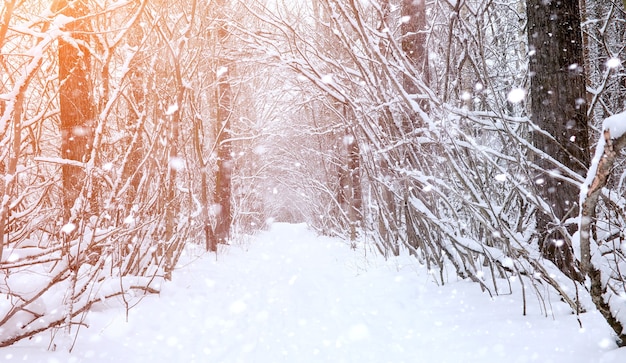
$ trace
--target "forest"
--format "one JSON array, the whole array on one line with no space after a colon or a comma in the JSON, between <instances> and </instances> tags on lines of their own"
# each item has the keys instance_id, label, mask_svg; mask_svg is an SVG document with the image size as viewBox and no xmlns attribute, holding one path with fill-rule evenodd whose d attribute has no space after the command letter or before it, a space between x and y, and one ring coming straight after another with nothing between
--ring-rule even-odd
<instances>
[{"instance_id":1,"label":"forest","mask_svg":"<svg viewBox=\"0 0 626 363\"><path fill-rule=\"evenodd\" d=\"M471 281L488 297L519 290L543 296L554 292L577 315L596 309L614 331L617 345L626 345L626 174L624 151L626 144L626 1L501 0L4 0L0 6L0 221L0 348L48 331L75 334L93 307L111 298L126 302L130 295L158 293L162 282L170 279L184 248L193 243L217 258L224 245L266 229L270 221L308 224L321 235L340 237L352 244L367 242L382 256L410 255L416 265L425 266L442 285L450 275ZM525 314L528 303L546 306L548 302L524 299L519 312Z\"/></svg>"}]
</instances>

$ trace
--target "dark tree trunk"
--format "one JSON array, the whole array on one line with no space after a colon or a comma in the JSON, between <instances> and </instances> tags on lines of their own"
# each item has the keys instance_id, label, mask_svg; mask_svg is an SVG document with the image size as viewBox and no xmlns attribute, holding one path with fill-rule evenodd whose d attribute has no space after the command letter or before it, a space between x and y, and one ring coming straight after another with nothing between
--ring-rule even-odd
<instances>
[{"instance_id":1,"label":"dark tree trunk","mask_svg":"<svg viewBox=\"0 0 626 363\"><path fill-rule=\"evenodd\" d=\"M402 37L402 49L411 65L403 75L403 88L412 98L420 92L415 80L419 79L425 83L428 83L428 59L426 45L426 36L424 29L426 22L426 5L425 0L402 0L402 19L401 31ZM402 132L407 134L412 132L417 126L421 126L423 123L417 113L411 109L408 109L408 116L404 119ZM427 110L428 105L427 102L415 100L422 110Z\"/></svg>"},{"instance_id":2,"label":"dark tree trunk","mask_svg":"<svg viewBox=\"0 0 626 363\"><path fill-rule=\"evenodd\" d=\"M229 125L231 96L230 84L228 82L226 74L222 74L218 83L218 100L217 123L218 127L217 140L217 170L215 189L215 198L218 206L219 206L216 220L215 237L218 243L227 243L229 236L231 221L231 181L232 167L233 163L231 153ZM214 251L215 246L211 247Z\"/></svg>"},{"instance_id":3,"label":"dark tree trunk","mask_svg":"<svg viewBox=\"0 0 626 363\"><path fill-rule=\"evenodd\" d=\"M82 0L71 1L61 0L56 3L56 10L69 17L80 19L68 24L64 30L69 31L76 42L71 43L60 39L58 48L59 68L59 94L61 133L61 158L83 162L87 161L92 147L94 120L94 107L92 101L92 83L90 77L91 70L89 50L80 43L88 41L89 22L80 18L89 13L86 1ZM62 168L64 220L69 221L71 209L80 193L85 175L80 167L65 164Z\"/></svg>"},{"instance_id":4,"label":"dark tree trunk","mask_svg":"<svg viewBox=\"0 0 626 363\"><path fill-rule=\"evenodd\" d=\"M350 235L352 241L356 240L357 234L357 230L362 224L362 194L360 168L360 151L357 139L352 128L346 128L342 142L346 152L339 155L341 162L339 169L339 186L338 201L348 219ZM351 115L347 107L343 105L343 113L344 121L349 124L353 124L355 120Z\"/></svg>"},{"instance_id":5,"label":"dark tree trunk","mask_svg":"<svg viewBox=\"0 0 626 363\"><path fill-rule=\"evenodd\" d=\"M424 28L426 23L425 0L402 0L402 23L401 27L402 39L402 49L415 69L419 74L414 76L420 78L426 83L428 83L428 59L426 45L426 35ZM417 94L418 90L413 81L406 75L404 81L405 90L410 94Z\"/></svg>"},{"instance_id":6,"label":"dark tree trunk","mask_svg":"<svg viewBox=\"0 0 626 363\"><path fill-rule=\"evenodd\" d=\"M531 84L530 91L532 101L530 109L531 118L534 123L554 138L554 140L540 132L535 132L533 138L534 145L568 168L581 175L585 174L590 160L585 97L585 77L579 5L578 1L560 1L528 0L527 5ZM555 165L539 155L536 162L544 171L536 177L538 192L550 206L555 218L563 222L570 217L575 217L578 212L579 189L577 185L560 180L556 175L562 174ZM554 262L566 275L578 280L582 279L578 265L574 258L565 226L555 223L552 216L540 212L537 217L540 248L545 256Z\"/></svg>"},{"instance_id":7,"label":"dark tree trunk","mask_svg":"<svg viewBox=\"0 0 626 363\"><path fill-rule=\"evenodd\" d=\"M214 238L217 243L227 243L230 237L230 229L232 221L231 193L232 195L231 178L233 163L231 152L230 135L230 119L232 107L232 97L229 76L228 62L224 55L219 55L217 62L217 128L216 132L217 138L217 170L215 186L215 198L218 209L216 216L216 224L214 232ZM228 33L223 17L224 11L220 8L220 25L217 31L218 42L223 49ZM224 0L218 2L218 6L224 7ZM210 249L215 251L217 246L213 244Z\"/></svg>"}]
</instances>

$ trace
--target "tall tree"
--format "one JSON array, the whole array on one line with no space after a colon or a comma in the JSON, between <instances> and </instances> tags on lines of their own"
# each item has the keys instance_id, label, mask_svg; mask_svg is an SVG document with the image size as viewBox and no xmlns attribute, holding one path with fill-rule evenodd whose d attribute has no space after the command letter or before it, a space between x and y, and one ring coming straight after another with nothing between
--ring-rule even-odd
<instances>
[{"instance_id":1,"label":"tall tree","mask_svg":"<svg viewBox=\"0 0 626 363\"><path fill-rule=\"evenodd\" d=\"M402 24L401 28L402 34L402 48L411 64L419 74L426 83L428 80L428 60L426 46L426 34L424 30L426 22L426 5L425 0L402 0L402 16L401 20ZM417 93L417 89L409 77L405 77L405 87L407 91L412 94Z\"/></svg>"},{"instance_id":2,"label":"tall tree","mask_svg":"<svg viewBox=\"0 0 626 363\"><path fill-rule=\"evenodd\" d=\"M59 39L58 53L59 65L59 94L61 133L61 157L65 159L81 162L87 161L92 145L94 117L94 108L91 95L92 85L90 78L91 69L89 48L85 45L89 39L89 21L82 18L88 14L88 6L86 0L78 0L72 1L58 0L53 9L70 18L76 19L67 23L64 29L70 33L71 39ZM84 177L83 171L80 167L66 163L62 166L64 220L69 221L71 214L71 209L79 195Z\"/></svg>"},{"instance_id":3,"label":"tall tree","mask_svg":"<svg viewBox=\"0 0 626 363\"><path fill-rule=\"evenodd\" d=\"M585 102L585 78L579 1L559 1L529 0L527 4L528 30L528 40L530 53L531 95L532 100L530 108L532 121L544 131L534 131L533 142L536 147L546 154L538 156L536 163L542 170L536 181L538 192L550 206L552 215L543 210L537 217L540 248L545 256L555 262L563 272L576 279L582 278L574 260L567 227L564 223L567 218L576 216L578 212L579 186L568 179L567 172L562 166L580 175L584 175L590 160L589 149L587 117L587 106ZM548 156L554 159L557 163L549 160Z\"/></svg>"},{"instance_id":4,"label":"tall tree","mask_svg":"<svg viewBox=\"0 0 626 363\"><path fill-rule=\"evenodd\" d=\"M426 36L424 29L426 22L426 7L425 0L402 0L401 19L402 49L409 64L403 77L404 88L406 92L414 97L419 91L415 78L420 79L426 83L428 82L428 59L426 45ZM417 115L411 114L410 119L405 119L404 124L405 132L410 132L416 124ZM420 107L424 108L427 103L421 102Z\"/></svg>"},{"instance_id":5,"label":"tall tree","mask_svg":"<svg viewBox=\"0 0 626 363\"><path fill-rule=\"evenodd\" d=\"M231 184L233 160L230 141L230 122L232 107L232 96L229 75L229 61L223 53L217 56L217 67L216 71L217 85L216 89L217 109L216 137L217 153L217 169L215 185L215 200L217 205L216 224L214 233L216 243L226 243L230 236L230 230L232 218L231 203L232 191ZM217 2L218 10L217 40L223 52L225 42L228 36L227 23L224 17L225 0L221 0ZM208 249L216 251L217 246L214 242Z\"/></svg>"}]
</instances>

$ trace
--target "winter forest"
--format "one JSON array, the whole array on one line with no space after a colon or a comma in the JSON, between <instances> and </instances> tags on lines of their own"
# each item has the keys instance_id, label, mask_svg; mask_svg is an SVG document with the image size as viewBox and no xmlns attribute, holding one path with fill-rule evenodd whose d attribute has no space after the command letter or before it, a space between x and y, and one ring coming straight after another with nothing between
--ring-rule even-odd
<instances>
[{"instance_id":1,"label":"winter forest","mask_svg":"<svg viewBox=\"0 0 626 363\"><path fill-rule=\"evenodd\" d=\"M161 284L170 281L182 255L193 246L218 260L227 247L267 229L271 222L305 223L319 235L343 239L353 250L368 245L372 254L387 259L408 255L409 263L426 268L434 284L444 285L453 280L470 281L485 299L517 291L524 297L510 313L524 316L532 304L546 311L550 295L577 317L595 311L611 329L616 346L626 345L626 112L626 1L603 0L3 0L0 11L0 347L10 346L44 333L78 335L86 315L106 301L123 301L130 310L130 296L159 294Z\"/></svg>"}]
</instances>

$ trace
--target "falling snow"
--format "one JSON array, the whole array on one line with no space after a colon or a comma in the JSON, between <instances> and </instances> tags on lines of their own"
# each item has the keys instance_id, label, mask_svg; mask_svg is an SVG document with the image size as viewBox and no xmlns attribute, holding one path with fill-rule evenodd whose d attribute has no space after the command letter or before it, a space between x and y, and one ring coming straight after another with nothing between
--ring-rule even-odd
<instances>
[{"instance_id":1,"label":"falling snow","mask_svg":"<svg viewBox=\"0 0 626 363\"><path fill-rule=\"evenodd\" d=\"M175 114L178 110L179 109L177 104L173 104L169 106L165 112L165 114L169 116Z\"/></svg>"},{"instance_id":2,"label":"falling snow","mask_svg":"<svg viewBox=\"0 0 626 363\"><path fill-rule=\"evenodd\" d=\"M228 68L223 66L221 67L219 67L216 72L216 75L218 78L224 75L228 72Z\"/></svg>"},{"instance_id":3,"label":"falling snow","mask_svg":"<svg viewBox=\"0 0 626 363\"><path fill-rule=\"evenodd\" d=\"M571 210L573 200L548 201L562 191L551 180L579 183L581 206L605 152L604 130L614 140L626 135L626 113L619 93L624 72L619 16L585 20L585 58L560 59L571 54L571 44L543 47L559 40L563 28L551 27L550 33L536 31L524 9L498 2L322 1L315 9L271 1L265 7L253 0L237 11L226 11L212 2L165 2L163 6L139 6L128 0L102 1L99 9L71 7L57 11L33 1L13 2L3 40L0 128L6 135L1 148L0 259L0 342L14 344L1 350L0 362L114 362L532 362L605 363L626 362L626 350L616 349L615 334L595 307L587 286L570 281L543 255L537 242L536 218L561 202ZM541 131L528 105L542 105L527 88L544 76L531 65L545 59L545 49L557 50L547 57L560 60L556 74L586 75L588 95L567 103L589 114L596 152L585 180L539 144ZM617 214L607 222L600 207L595 219L573 215L562 223L594 222L594 232L545 240L549 248L571 246L580 260L580 237L593 237L603 281L616 280L602 290L616 319L626 322L624 217ZM604 204L622 210L625 174L618 167ZM203 251L211 239L221 239L222 220L230 223L232 233L214 254ZM559 141L582 142L570 133L577 123L569 119L565 133L551 133ZM63 80L61 66L84 56L94 68L78 64ZM583 304L586 312L574 315L558 289ZM550 99L559 99L567 84L544 88ZM72 90L70 103L61 85L95 85ZM62 56L63 43L77 56ZM418 7L425 12L406 12L406 5ZM68 109L87 104L81 115ZM553 22L561 17L544 11Z\"/></svg>"},{"instance_id":4,"label":"falling snow","mask_svg":"<svg viewBox=\"0 0 626 363\"><path fill-rule=\"evenodd\" d=\"M608 59L606 62L606 67L610 69L615 69L621 66L621 60L618 58L613 57L613 58Z\"/></svg>"},{"instance_id":5,"label":"falling snow","mask_svg":"<svg viewBox=\"0 0 626 363\"><path fill-rule=\"evenodd\" d=\"M526 96L526 92L524 89L520 88L515 88L510 91L507 96L507 100L512 103L518 103L523 102Z\"/></svg>"},{"instance_id":6,"label":"falling snow","mask_svg":"<svg viewBox=\"0 0 626 363\"><path fill-rule=\"evenodd\" d=\"M174 169L172 170L180 171L184 170L186 164L184 159L180 157L171 157L169 161L170 168Z\"/></svg>"},{"instance_id":7,"label":"falling snow","mask_svg":"<svg viewBox=\"0 0 626 363\"><path fill-rule=\"evenodd\" d=\"M507 179L507 175L505 174L498 174L495 176L495 180L498 181L502 182L506 180Z\"/></svg>"}]
</instances>

